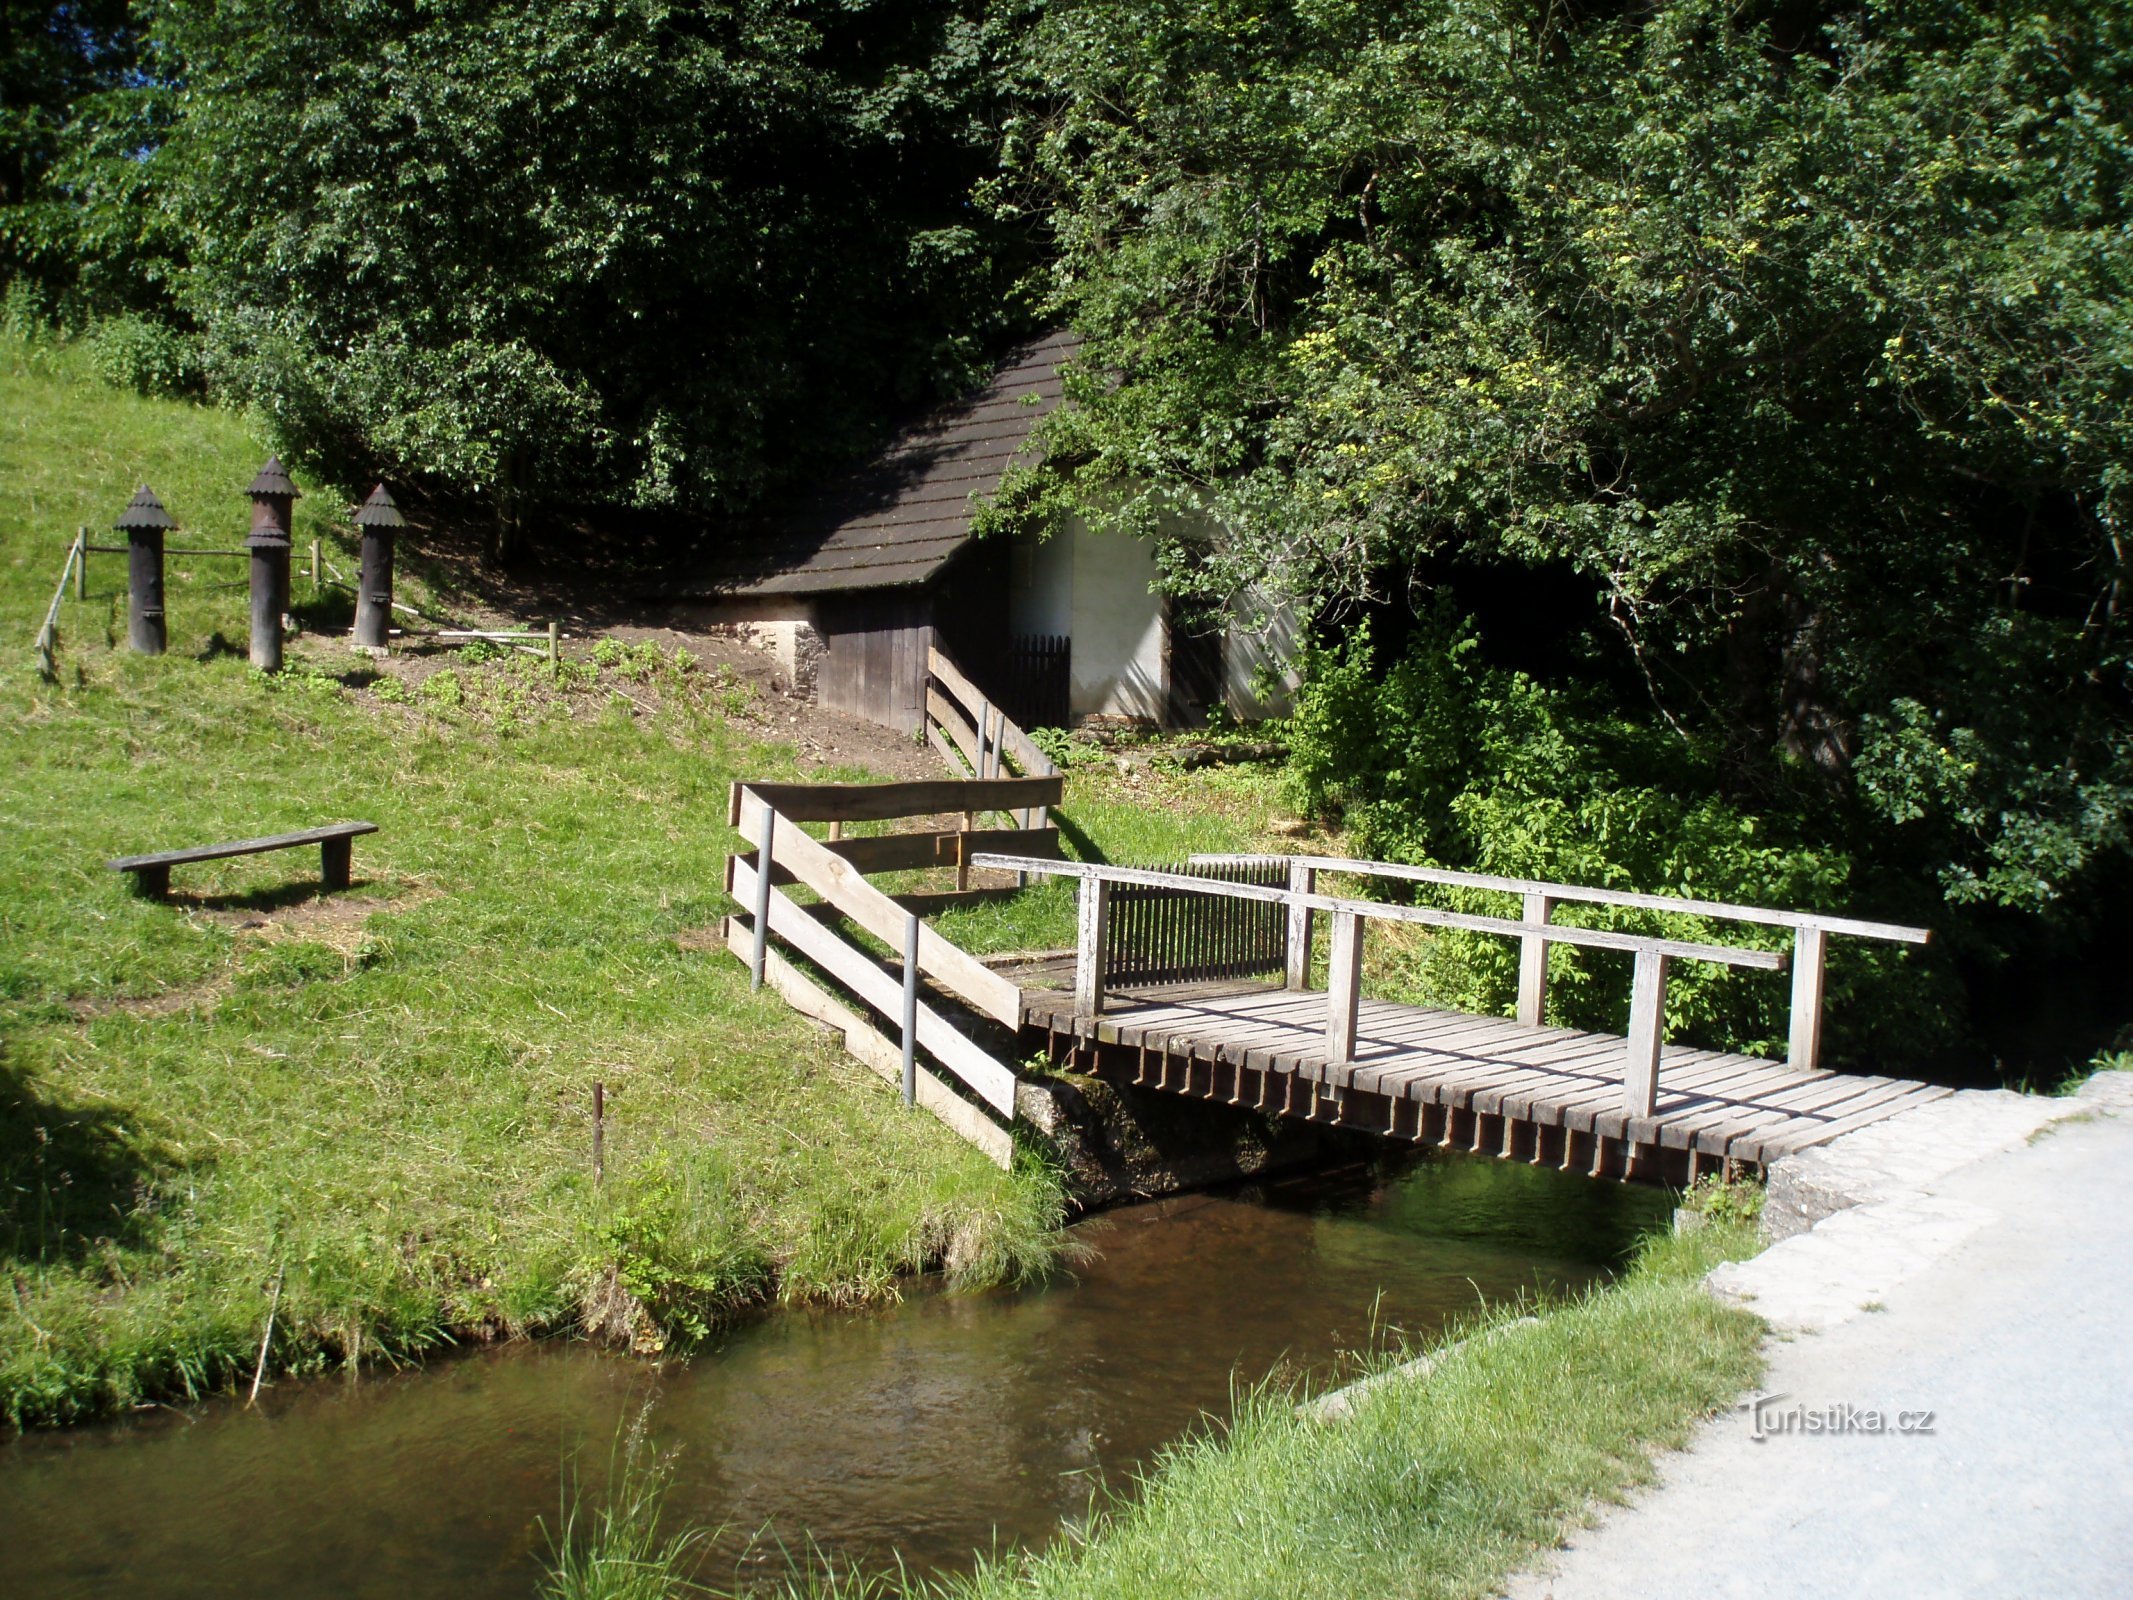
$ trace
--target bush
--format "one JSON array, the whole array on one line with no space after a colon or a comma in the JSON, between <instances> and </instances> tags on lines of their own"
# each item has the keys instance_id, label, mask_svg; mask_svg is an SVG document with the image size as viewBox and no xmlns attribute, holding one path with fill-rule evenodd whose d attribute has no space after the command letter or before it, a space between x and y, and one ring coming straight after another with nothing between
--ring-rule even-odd
<instances>
[{"instance_id":1,"label":"bush","mask_svg":"<svg viewBox=\"0 0 2133 1600\"><path fill-rule=\"evenodd\" d=\"M1715 761L1670 733L1655 733L1585 698L1483 662L1473 623L1442 610L1402 659L1382 671L1367 627L1336 649L1311 649L1290 733L1292 798L1309 814L1344 823L1363 857L1501 876L1770 906L1843 912L1856 898L1851 854L1812 835L1795 814L1753 810L1724 795ZM1922 979L1893 946L1838 940L1828 969L1832 1053L1858 1056L1885 1051L1922 1055L1950 1042L1953 1012L1944 982ZM1782 1055L1790 1008L1785 976L1681 961L1669 975L1668 1029L1701 1045ZM1394 982L1423 1004L1506 1015L1515 999L1518 946L1495 936L1451 932L1400 947L1389 959ZM1549 953L1550 1022L1621 1033L1628 1019L1628 956L1553 944ZM1699 941L1788 949L1790 934L1691 916L1569 904L1555 914L1558 923ZM1430 890L1431 902L1482 915L1518 916L1517 898L1494 890Z\"/></svg>"},{"instance_id":2,"label":"bush","mask_svg":"<svg viewBox=\"0 0 2133 1600\"><path fill-rule=\"evenodd\" d=\"M111 383L149 396L188 397L202 394L206 388L204 364L195 341L164 324L130 315L98 320L90 329L86 339L99 374Z\"/></svg>"}]
</instances>

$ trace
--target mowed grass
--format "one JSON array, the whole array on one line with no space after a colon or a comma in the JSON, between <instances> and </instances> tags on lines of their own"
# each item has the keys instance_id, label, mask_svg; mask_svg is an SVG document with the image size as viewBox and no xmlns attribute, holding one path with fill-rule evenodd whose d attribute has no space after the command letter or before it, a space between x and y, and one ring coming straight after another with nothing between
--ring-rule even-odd
<instances>
[{"instance_id":1,"label":"mowed grass","mask_svg":"<svg viewBox=\"0 0 2133 1600\"><path fill-rule=\"evenodd\" d=\"M1650 1477L1652 1451L1683 1444L1696 1421L1729 1402L1760 1372L1759 1319L1717 1303L1697 1281L1717 1260L1755 1250L1751 1226L1716 1222L1691 1236L1654 1238L1623 1279L1519 1324L1512 1309L1474 1325L1427 1377L1396 1376L1364 1397L1349 1417L1329 1422L1298 1415L1289 1394L1263 1391L1244 1400L1229 1424L1178 1445L1082 1533L1031 1556L992 1560L938 1591L957 1600L1136 1600L1190 1596L1275 1600L1485 1596L1602 1503Z\"/></svg>"},{"instance_id":2,"label":"mowed grass","mask_svg":"<svg viewBox=\"0 0 2133 1600\"><path fill-rule=\"evenodd\" d=\"M151 482L196 543L233 544L245 525L241 489L267 451L239 417L115 392L87 376L77 351L7 341L0 353L0 1089L0 1418L35 1425L248 1383L266 1334L269 1373L591 1320L644 1346L691 1335L748 1300L881 1295L901 1273L935 1263L974 1283L1042 1270L1061 1210L1057 1183L1035 1162L1004 1175L846 1058L700 937L721 915L727 784L736 774L792 775L787 751L758 742L730 683L644 653L574 669L560 688L527 656L465 661L414 692L366 676L337 642L297 642L287 676L269 682L245 667L243 562L170 562L171 653L151 661L123 649L123 558L94 557L88 601L64 603L61 683L37 683L29 646L75 526L106 527L139 481ZM351 895L317 900L315 851L179 869L174 904L140 902L102 863L115 854L303 827L338 818L369 818ZM607 1184L593 1184L590 1110L596 1080L608 1088ZM297 503L300 545L339 511L323 493Z\"/></svg>"}]
</instances>

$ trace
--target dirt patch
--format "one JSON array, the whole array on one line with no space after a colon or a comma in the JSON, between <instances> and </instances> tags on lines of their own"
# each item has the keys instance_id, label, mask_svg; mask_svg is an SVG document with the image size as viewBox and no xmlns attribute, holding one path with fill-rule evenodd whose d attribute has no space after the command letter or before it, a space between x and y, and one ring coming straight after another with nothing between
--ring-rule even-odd
<instances>
[{"instance_id":1,"label":"dirt patch","mask_svg":"<svg viewBox=\"0 0 2133 1600\"><path fill-rule=\"evenodd\" d=\"M328 947L349 961L359 953L369 917L382 912L402 910L436 897L441 891L419 888L390 898L363 895L316 893L284 903L232 903L228 897L171 894L168 904L192 920L227 928L238 938L271 942L298 940ZM171 1016L191 1011L211 1011L233 989L235 962L203 982L142 997L77 998L66 1001L67 1010L80 1022L117 1014L145 1017Z\"/></svg>"}]
</instances>

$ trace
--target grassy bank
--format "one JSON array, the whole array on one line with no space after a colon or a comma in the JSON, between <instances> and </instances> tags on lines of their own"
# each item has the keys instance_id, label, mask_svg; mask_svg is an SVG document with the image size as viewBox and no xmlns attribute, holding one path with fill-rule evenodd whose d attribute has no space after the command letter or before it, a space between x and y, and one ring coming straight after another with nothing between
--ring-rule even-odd
<instances>
[{"instance_id":1,"label":"grassy bank","mask_svg":"<svg viewBox=\"0 0 2133 1600\"><path fill-rule=\"evenodd\" d=\"M1484 1323L1425 1378L1395 1378L1372 1390L1346 1419L1325 1423L1299 1416L1283 1394L1247 1399L1229 1428L1182 1443L1083 1537L1024 1558L991 1562L945 1591L960 1600L1149 1596L1479 1596L1561 1536L1589 1508L1648 1478L1652 1450L1680 1445L1696 1421L1743 1390L1759 1372L1759 1321L1715 1302L1697 1281L1717 1260L1755 1248L1745 1225L1717 1225L1691 1236L1655 1238L1622 1280L1526 1324Z\"/></svg>"},{"instance_id":2,"label":"grassy bank","mask_svg":"<svg viewBox=\"0 0 2133 1600\"><path fill-rule=\"evenodd\" d=\"M88 600L64 602L61 684L36 683L28 647L75 526L105 527L139 481L152 482L198 543L234 543L263 446L239 417L115 392L91 379L74 350L0 346L0 830L0 1262L0 1420L44 1424L250 1381L273 1306L269 1372L590 1320L646 1345L699 1329L741 1301L876 1295L925 1262L983 1282L1042 1268L1060 1207L1056 1184L1035 1166L1004 1176L831 1048L703 937L724 909L725 789L732 776L793 771L744 688L671 655L607 649L552 678L532 657L471 650L422 681L373 676L336 643L298 640L280 680L246 669L241 563L171 562L171 653L150 661L123 650L123 560L95 557ZM103 860L146 848L269 832L350 816L382 825L357 845L354 891L316 899L316 856L282 854L180 870L174 904L136 901ZM609 1086L608 1183L593 1186L588 1105L595 1080ZM298 541L332 529L320 495L299 503ZM299 578L297 607L334 607Z\"/></svg>"},{"instance_id":3,"label":"grassy bank","mask_svg":"<svg viewBox=\"0 0 2133 1600\"><path fill-rule=\"evenodd\" d=\"M1427 1372L1395 1371L1413 1352L1384 1353L1364 1369L1372 1381L1346 1415L1323 1420L1278 1386L1246 1393L1229 1423L1178 1442L1081 1529L1038 1552L985 1559L971 1575L934 1583L815 1565L787 1580L788 1597L927 1595L943 1600L1298 1597L1476 1597L1488 1594L1594 1511L1650 1477L1654 1452L1683 1445L1695 1424L1749 1387L1761 1370L1759 1319L1714 1300L1699 1281L1713 1265L1757 1250L1755 1224L1737 1189L1705 1195L1706 1226L1692 1234L1651 1237L1624 1276L1575 1300L1541 1308L1505 1308L1447 1335ZM622 1475L603 1511L574 1518L554 1556L551 1594L582 1600L696 1593L689 1530L662 1525L655 1475Z\"/></svg>"}]
</instances>

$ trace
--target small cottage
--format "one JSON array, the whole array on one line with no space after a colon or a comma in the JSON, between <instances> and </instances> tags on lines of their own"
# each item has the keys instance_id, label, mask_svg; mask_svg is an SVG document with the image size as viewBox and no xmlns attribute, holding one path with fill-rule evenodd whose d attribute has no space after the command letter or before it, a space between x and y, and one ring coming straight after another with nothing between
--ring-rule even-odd
<instances>
[{"instance_id":1,"label":"small cottage","mask_svg":"<svg viewBox=\"0 0 2133 1600\"><path fill-rule=\"evenodd\" d=\"M1032 435L1062 399L1061 370L1078 348L1075 336L1058 331L1015 350L980 391L913 424L865 466L732 544L676 596L701 624L732 626L778 654L794 683L827 705L906 732L921 726L928 646L937 646L1024 727L1069 725L1099 715L1136 718L1167 726L1198 726L1217 703L1246 719L1286 710L1282 673L1292 641L1282 626L1263 637L1228 621L1192 624L1156 590L1156 552L1144 541L1095 533L1074 518L1032 536L974 538L972 517L1012 468L1039 460ZM1272 701L1257 692L1272 681Z\"/></svg>"}]
</instances>

